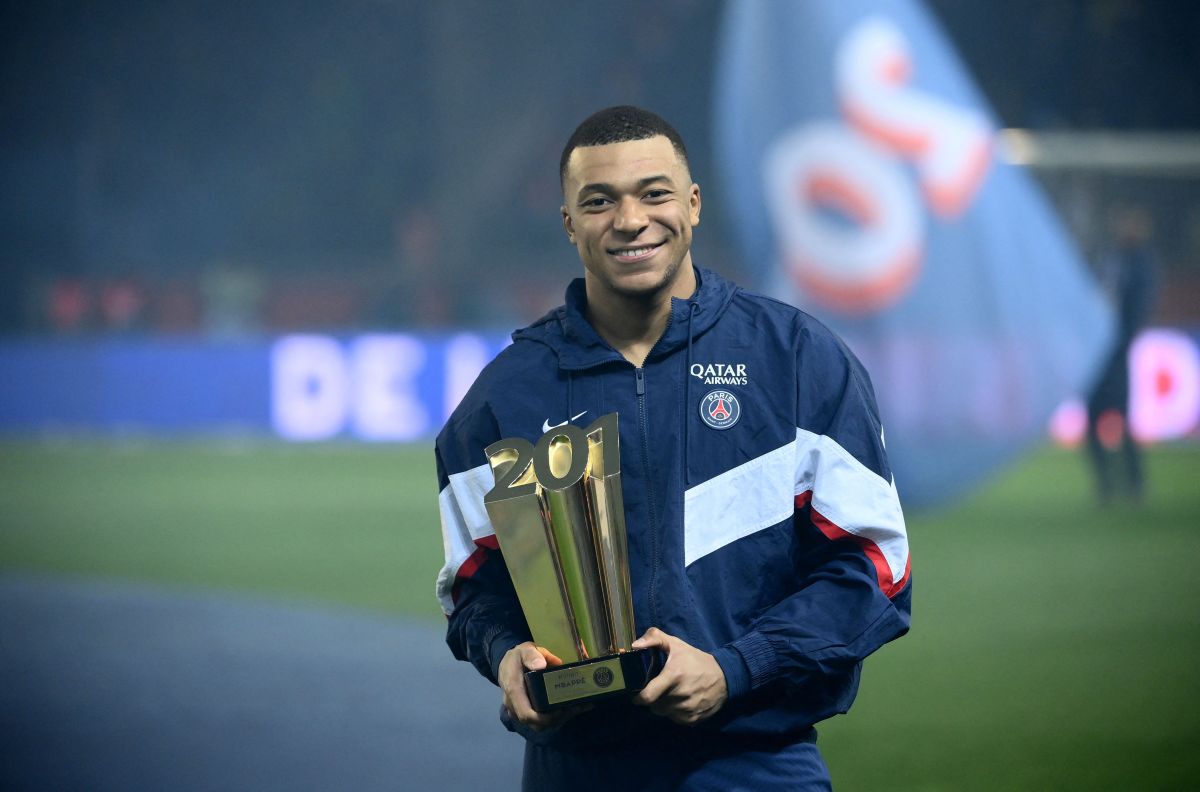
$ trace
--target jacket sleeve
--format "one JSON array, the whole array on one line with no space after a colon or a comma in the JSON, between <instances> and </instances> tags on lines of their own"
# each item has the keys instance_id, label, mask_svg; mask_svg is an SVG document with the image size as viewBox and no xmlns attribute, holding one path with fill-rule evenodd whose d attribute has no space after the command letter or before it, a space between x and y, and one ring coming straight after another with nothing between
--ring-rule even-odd
<instances>
[{"instance_id":1,"label":"jacket sleeve","mask_svg":"<svg viewBox=\"0 0 1200 792\"><path fill-rule=\"evenodd\" d=\"M802 377L797 398L822 420L797 430L794 525L805 552L796 569L797 590L757 617L748 632L714 653L726 674L732 701L778 681L812 706L810 723L846 710L855 697L860 662L883 644L909 631L911 594L907 536L897 492L886 457L883 435L869 378L851 352L830 335L819 340L825 354L821 377Z\"/></svg>"},{"instance_id":2,"label":"jacket sleeve","mask_svg":"<svg viewBox=\"0 0 1200 792\"><path fill-rule=\"evenodd\" d=\"M496 682L499 662L510 648L529 639L529 631L506 568L482 499L493 485L493 477L482 451L495 437L494 422L451 419L438 438L435 452L440 490L439 503L445 560L437 581L437 595L447 619L447 643L457 659L469 661L489 680Z\"/></svg>"}]
</instances>

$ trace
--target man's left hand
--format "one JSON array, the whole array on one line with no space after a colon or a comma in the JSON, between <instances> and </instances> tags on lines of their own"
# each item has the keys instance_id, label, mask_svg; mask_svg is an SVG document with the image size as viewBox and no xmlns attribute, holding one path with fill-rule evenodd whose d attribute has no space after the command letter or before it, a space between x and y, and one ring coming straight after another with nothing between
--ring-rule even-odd
<instances>
[{"instance_id":1,"label":"man's left hand","mask_svg":"<svg viewBox=\"0 0 1200 792\"><path fill-rule=\"evenodd\" d=\"M723 670L712 655L696 648L678 638L652 627L632 644L633 648L658 648L668 656L661 672L653 679L633 699L635 703L649 707L651 711L682 725L694 724L715 714L727 700L727 687Z\"/></svg>"}]
</instances>

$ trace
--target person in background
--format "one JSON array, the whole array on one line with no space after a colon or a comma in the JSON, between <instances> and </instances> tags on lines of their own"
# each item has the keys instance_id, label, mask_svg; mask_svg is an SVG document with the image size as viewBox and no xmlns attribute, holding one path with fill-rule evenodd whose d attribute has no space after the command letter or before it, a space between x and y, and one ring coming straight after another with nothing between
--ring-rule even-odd
<instances>
[{"instance_id":1,"label":"person in background","mask_svg":"<svg viewBox=\"0 0 1200 792\"><path fill-rule=\"evenodd\" d=\"M1099 501L1105 505L1117 497L1126 496L1139 503L1144 496L1145 476L1141 452L1131 427L1129 403L1130 389L1129 352L1136 335L1146 324L1152 311L1157 285L1156 262L1151 248L1152 222L1147 210L1131 205L1114 211L1111 223L1114 239L1114 249L1100 261L1100 279L1111 299L1117 320L1117 331L1114 345L1098 379L1087 400L1087 450L1095 475Z\"/></svg>"}]
</instances>

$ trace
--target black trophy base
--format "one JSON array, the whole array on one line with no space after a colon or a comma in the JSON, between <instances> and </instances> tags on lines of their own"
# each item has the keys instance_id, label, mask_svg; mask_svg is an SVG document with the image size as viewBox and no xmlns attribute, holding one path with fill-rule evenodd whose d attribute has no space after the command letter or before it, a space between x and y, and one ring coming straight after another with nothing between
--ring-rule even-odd
<instances>
[{"instance_id":1,"label":"black trophy base","mask_svg":"<svg viewBox=\"0 0 1200 792\"><path fill-rule=\"evenodd\" d=\"M625 652L525 673L525 683L534 710L544 713L567 707L623 695L630 695L642 689L661 669L663 655L656 649L633 649Z\"/></svg>"}]
</instances>

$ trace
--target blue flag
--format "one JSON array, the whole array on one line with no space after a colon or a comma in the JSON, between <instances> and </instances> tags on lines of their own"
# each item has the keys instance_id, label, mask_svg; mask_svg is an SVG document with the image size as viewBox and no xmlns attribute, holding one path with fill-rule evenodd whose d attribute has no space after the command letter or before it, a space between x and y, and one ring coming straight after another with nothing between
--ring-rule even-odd
<instances>
[{"instance_id":1,"label":"blue flag","mask_svg":"<svg viewBox=\"0 0 1200 792\"><path fill-rule=\"evenodd\" d=\"M1112 340L1112 314L1051 208L1028 174L997 157L996 122L934 18L915 0L738 0L727 5L717 76L714 127L724 200L758 289L803 308L837 330L866 365L875 383L898 487L908 503L931 503L951 497L1045 435L1049 417L1063 399L1086 390Z\"/></svg>"}]
</instances>

